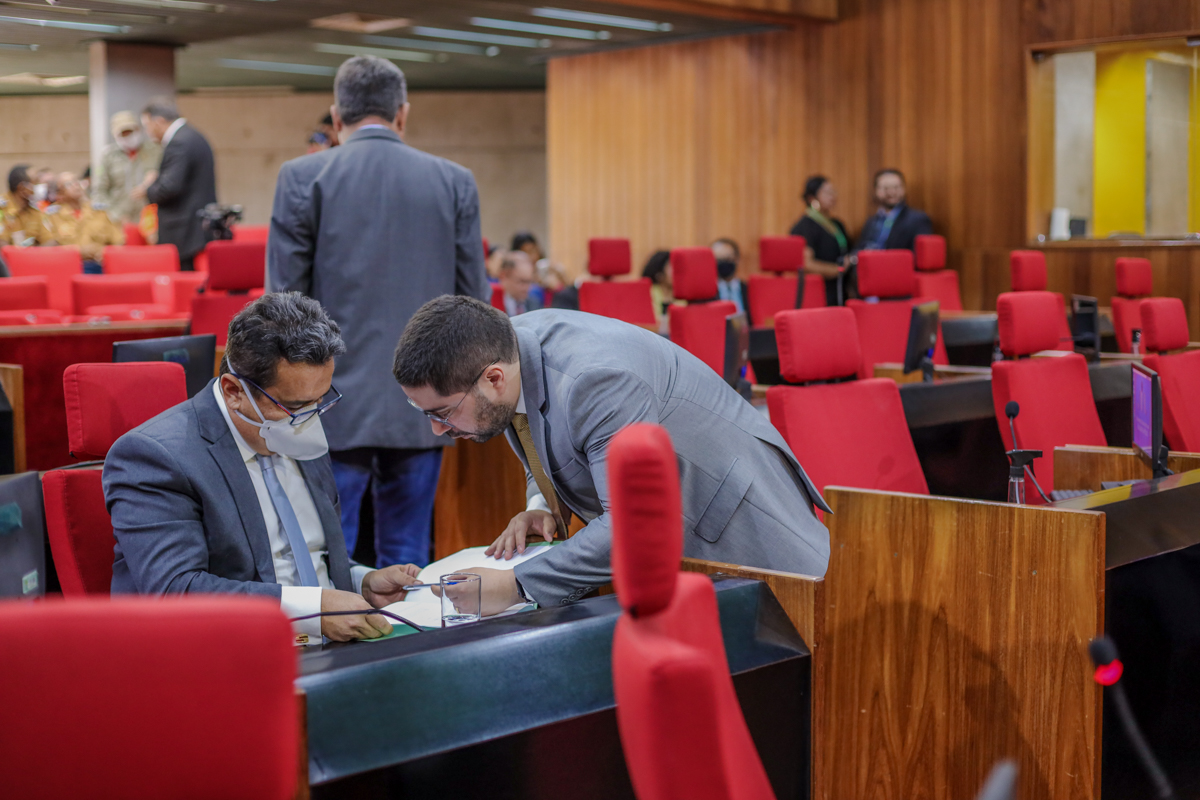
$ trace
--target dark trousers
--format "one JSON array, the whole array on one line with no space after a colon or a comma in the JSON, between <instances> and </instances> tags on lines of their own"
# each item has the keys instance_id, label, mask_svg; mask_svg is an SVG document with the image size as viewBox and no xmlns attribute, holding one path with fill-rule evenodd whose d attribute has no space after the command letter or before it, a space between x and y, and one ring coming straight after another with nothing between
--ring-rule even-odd
<instances>
[{"instance_id":1,"label":"dark trousers","mask_svg":"<svg viewBox=\"0 0 1200 800\"><path fill-rule=\"evenodd\" d=\"M348 553L353 554L358 540L360 508L367 488L371 485L375 527L376 567L412 563L424 567L429 561L433 506L442 458L442 449L358 448L331 452L332 466L341 504L341 519Z\"/></svg>"}]
</instances>

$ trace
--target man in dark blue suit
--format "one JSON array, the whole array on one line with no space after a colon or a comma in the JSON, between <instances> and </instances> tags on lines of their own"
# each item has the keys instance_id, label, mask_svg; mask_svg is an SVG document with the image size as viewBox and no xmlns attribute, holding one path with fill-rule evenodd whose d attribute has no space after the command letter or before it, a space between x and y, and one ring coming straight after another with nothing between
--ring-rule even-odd
<instances>
[{"instance_id":1,"label":"man in dark blue suit","mask_svg":"<svg viewBox=\"0 0 1200 800\"><path fill-rule=\"evenodd\" d=\"M932 223L928 215L922 211L909 207L906 203L906 184L904 176L899 170L890 168L877 171L874 180L874 193L877 204L876 213L865 222L854 250L873 249L915 249L915 236L933 233Z\"/></svg>"}]
</instances>

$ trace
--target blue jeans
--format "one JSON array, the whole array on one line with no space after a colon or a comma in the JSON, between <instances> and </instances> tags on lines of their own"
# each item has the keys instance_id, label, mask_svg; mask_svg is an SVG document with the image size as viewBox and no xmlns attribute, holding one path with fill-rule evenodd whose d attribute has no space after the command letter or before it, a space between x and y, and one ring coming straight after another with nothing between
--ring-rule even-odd
<instances>
[{"instance_id":1,"label":"blue jeans","mask_svg":"<svg viewBox=\"0 0 1200 800\"><path fill-rule=\"evenodd\" d=\"M442 458L442 448L429 449L357 448L343 451L331 451L332 466L341 505L341 519L348 553L353 556L358 537L360 509L367 486L371 483L375 525L376 566L412 563L423 567L429 563L433 506Z\"/></svg>"}]
</instances>

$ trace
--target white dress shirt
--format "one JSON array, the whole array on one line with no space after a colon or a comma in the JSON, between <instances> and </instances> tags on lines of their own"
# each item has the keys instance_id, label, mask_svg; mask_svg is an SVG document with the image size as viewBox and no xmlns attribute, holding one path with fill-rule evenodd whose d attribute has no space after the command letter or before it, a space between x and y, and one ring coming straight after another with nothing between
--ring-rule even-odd
<instances>
[{"instance_id":1,"label":"white dress shirt","mask_svg":"<svg viewBox=\"0 0 1200 800\"><path fill-rule=\"evenodd\" d=\"M186 123L186 119L181 117L172 122L171 124L165 132L161 141L161 147L164 148L168 145L180 128L182 128Z\"/></svg>"},{"instance_id":2,"label":"white dress shirt","mask_svg":"<svg viewBox=\"0 0 1200 800\"><path fill-rule=\"evenodd\" d=\"M317 575L319 587L300 586L291 548L265 484L256 452L247 444L233 423L218 382L212 384L218 406L234 438L256 493L267 531L277 583L282 585L281 608L289 619L321 612L321 590L335 588L330 580L325 557L327 553L324 529L310 491L296 461L292 458L280 455L273 456L276 474L293 508ZM308 634L312 643L321 643L321 618L292 623L296 634ZM350 569L355 591L360 593L364 576L371 568L355 564Z\"/></svg>"}]
</instances>

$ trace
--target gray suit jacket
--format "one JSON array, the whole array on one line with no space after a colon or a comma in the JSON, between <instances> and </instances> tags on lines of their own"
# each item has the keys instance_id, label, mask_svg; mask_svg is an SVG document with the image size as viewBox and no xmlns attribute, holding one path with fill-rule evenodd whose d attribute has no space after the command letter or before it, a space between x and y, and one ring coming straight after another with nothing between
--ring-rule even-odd
<instances>
[{"instance_id":1,"label":"gray suit jacket","mask_svg":"<svg viewBox=\"0 0 1200 800\"><path fill-rule=\"evenodd\" d=\"M589 524L572 538L515 569L525 591L542 605L568 603L610 580L611 533L606 465L608 443L619 430L633 422L662 424L672 438L679 465L684 523L684 552L686 556L823 576L830 556L828 533L813 511L812 503L829 510L777 430L703 362L668 340L633 325L585 313L554 309L531 312L512 319L519 341L522 391L534 444L561 501ZM516 435L510 426L507 439L526 467L528 497L538 492Z\"/></svg>"},{"instance_id":2,"label":"gray suit jacket","mask_svg":"<svg viewBox=\"0 0 1200 800\"><path fill-rule=\"evenodd\" d=\"M286 162L279 173L268 245L268 290L298 291L319 301L341 326L348 352L338 359L334 382L345 398L322 419L332 450L362 447L435 448L446 444L432 433L425 416L409 406L391 371L395 347L408 320L423 303L443 294L465 294L488 302L491 291L484 266L477 188L468 169L409 147L389 129L367 129L356 132L341 146Z\"/></svg>"},{"instance_id":3,"label":"gray suit jacket","mask_svg":"<svg viewBox=\"0 0 1200 800\"><path fill-rule=\"evenodd\" d=\"M123 435L110 450L103 469L103 487L116 538L112 592L161 595L180 593L245 593L281 597L281 586L276 582L271 549L259 501L239 449L214 397L210 384L205 390ZM336 588L353 592L349 561L340 522L340 507L328 456L319 459L298 462L324 527L330 578Z\"/></svg>"}]
</instances>

